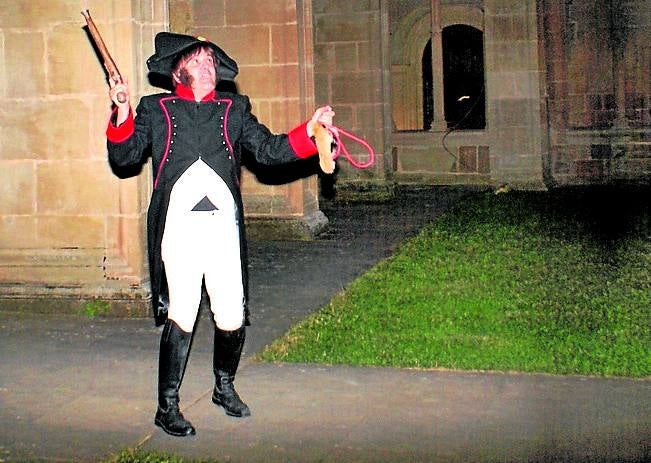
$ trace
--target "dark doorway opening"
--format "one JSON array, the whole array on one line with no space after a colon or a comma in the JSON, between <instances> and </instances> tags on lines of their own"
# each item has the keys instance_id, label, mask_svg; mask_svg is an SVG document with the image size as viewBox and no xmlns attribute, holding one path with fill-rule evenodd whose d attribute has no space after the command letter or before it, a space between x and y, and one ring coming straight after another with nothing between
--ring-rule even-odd
<instances>
[{"instance_id":1,"label":"dark doorway opening","mask_svg":"<svg viewBox=\"0 0 651 463\"><path fill-rule=\"evenodd\" d=\"M453 25L444 28L442 32L443 65L444 103L445 120L449 129L461 130L484 129L486 124L485 109L484 74L483 47L483 35L482 31L468 25Z\"/></svg>"},{"instance_id":2,"label":"dark doorway opening","mask_svg":"<svg viewBox=\"0 0 651 463\"><path fill-rule=\"evenodd\" d=\"M423 130L431 130L434 115L433 96L433 82L432 59L432 43L430 39L427 43L423 52L422 62L423 108Z\"/></svg>"}]
</instances>

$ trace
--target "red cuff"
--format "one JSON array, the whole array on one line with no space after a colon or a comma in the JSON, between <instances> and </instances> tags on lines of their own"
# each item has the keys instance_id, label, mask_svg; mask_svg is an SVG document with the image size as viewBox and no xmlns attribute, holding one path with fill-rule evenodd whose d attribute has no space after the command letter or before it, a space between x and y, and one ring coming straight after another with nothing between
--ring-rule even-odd
<instances>
[{"instance_id":1,"label":"red cuff","mask_svg":"<svg viewBox=\"0 0 651 463\"><path fill-rule=\"evenodd\" d=\"M307 133L307 126L308 122L304 122L304 123L291 130L288 134L289 142L294 152L298 158L305 159L317 153L317 148L314 142L310 138Z\"/></svg>"},{"instance_id":2,"label":"red cuff","mask_svg":"<svg viewBox=\"0 0 651 463\"><path fill-rule=\"evenodd\" d=\"M130 108L129 114L125 122L120 125L116 127L113 123L115 114L117 111L117 107L113 112L110 119L107 127L106 134L108 140L113 143L121 143L128 139L135 131L133 114Z\"/></svg>"}]
</instances>

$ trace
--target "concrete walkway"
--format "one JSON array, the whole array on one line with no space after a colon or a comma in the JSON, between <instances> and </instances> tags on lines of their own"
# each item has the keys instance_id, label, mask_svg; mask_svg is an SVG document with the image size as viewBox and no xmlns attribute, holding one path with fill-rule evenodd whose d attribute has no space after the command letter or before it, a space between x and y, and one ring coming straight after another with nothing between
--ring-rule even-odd
<instances>
[{"instance_id":1,"label":"concrete walkway","mask_svg":"<svg viewBox=\"0 0 651 463\"><path fill-rule=\"evenodd\" d=\"M211 403L212 330L207 310L203 309L181 393L183 411L197 429L196 437L171 438L154 426L158 345L160 332L151 321L22 315L0 311L0 461L97 462L128 446L168 452L187 457L238 462L555 462L559 461L638 462L651 460L651 381L533 375L254 363L249 357L320 306L376 262L392 253L396 245L467 194L462 190L442 188L400 195L390 203L324 206L332 227L322 238L312 242L250 242L253 324L248 333L243 363L236 381L239 392L252 408L253 417L242 420L230 418Z\"/></svg>"}]
</instances>

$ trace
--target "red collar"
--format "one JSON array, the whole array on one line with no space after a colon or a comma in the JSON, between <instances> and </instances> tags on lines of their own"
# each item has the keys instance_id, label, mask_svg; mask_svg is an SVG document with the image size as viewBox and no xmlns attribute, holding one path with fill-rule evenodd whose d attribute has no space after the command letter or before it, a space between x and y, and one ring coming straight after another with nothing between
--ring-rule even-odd
<instances>
[{"instance_id":1,"label":"red collar","mask_svg":"<svg viewBox=\"0 0 651 463\"><path fill-rule=\"evenodd\" d=\"M191 88L180 83L178 83L175 88L175 93L181 98L187 100L195 101L195 97L192 88ZM203 97L202 102L211 101L215 99L216 92L217 91L213 90L209 93Z\"/></svg>"}]
</instances>

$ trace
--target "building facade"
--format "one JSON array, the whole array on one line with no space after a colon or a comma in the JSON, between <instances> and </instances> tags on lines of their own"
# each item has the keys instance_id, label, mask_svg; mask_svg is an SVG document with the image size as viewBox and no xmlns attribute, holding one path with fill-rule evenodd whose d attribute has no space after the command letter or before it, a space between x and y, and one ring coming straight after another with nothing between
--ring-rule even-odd
<instances>
[{"instance_id":1,"label":"building facade","mask_svg":"<svg viewBox=\"0 0 651 463\"><path fill-rule=\"evenodd\" d=\"M122 73L129 77L135 98L156 91L145 74L145 59L153 53L153 36L162 29L203 36L220 44L241 65L236 90L251 97L255 113L273 130L282 133L309 116L316 105L331 104L336 110L336 124L365 138L375 148L376 160L372 167L360 171L341 159L334 177L317 177L311 164L280 171L244 170L243 189L250 231L268 236L310 238L328 221L319 210L320 185L334 185L335 195L378 198L391 195L396 184L511 186L515 189L542 189L581 184L650 183L651 165L651 0L268 0L88 0L88 5ZM77 0L9 0L0 11L0 248L0 295L2 307L80 310L91 299L109 300L111 313L143 313L149 293L146 264L145 215L152 182L149 167L119 179L107 164L104 130L110 110L105 75L85 33ZM369 154L350 141L348 150L363 162Z\"/></svg>"}]
</instances>

